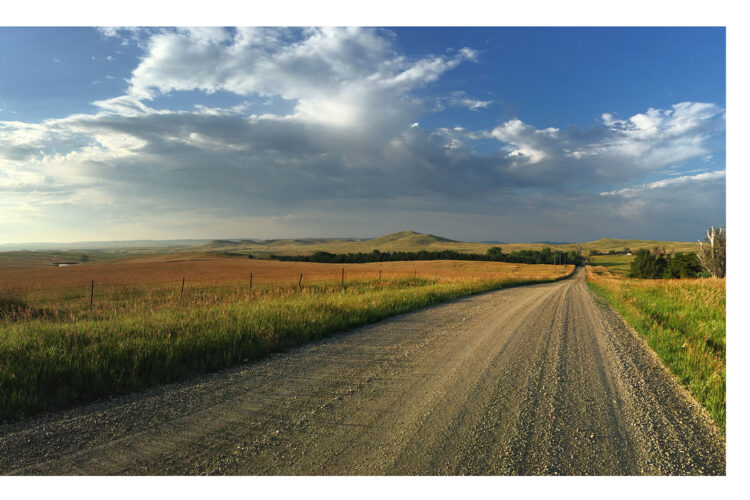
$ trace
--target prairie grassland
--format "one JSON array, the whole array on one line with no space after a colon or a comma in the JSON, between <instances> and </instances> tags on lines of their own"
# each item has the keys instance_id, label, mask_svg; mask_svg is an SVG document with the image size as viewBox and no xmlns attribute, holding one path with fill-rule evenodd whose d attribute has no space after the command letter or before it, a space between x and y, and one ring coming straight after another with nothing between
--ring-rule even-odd
<instances>
[{"instance_id":1,"label":"prairie grassland","mask_svg":"<svg viewBox=\"0 0 750 500\"><path fill-rule=\"evenodd\" d=\"M725 433L726 391L726 283L724 279L697 279L661 280L629 279L612 275L606 268L588 266L587 273L589 285L608 300L612 305L647 342L663 362L704 407L721 430Z\"/></svg>"},{"instance_id":2,"label":"prairie grassland","mask_svg":"<svg viewBox=\"0 0 750 500\"><path fill-rule=\"evenodd\" d=\"M188 286L192 283L204 283L224 284L234 282L249 282L252 272L254 284L267 284L277 286L283 284L297 284L300 272L304 282L324 280L340 281L342 268L345 272L345 279L375 279L382 269L382 278L410 277L417 271L417 277L430 277L444 279L466 279L469 273L472 278L504 279L509 276L520 276L524 279L549 276L551 266L531 266L510 263L462 261L413 261L355 264L333 264L279 261L221 257L208 253L183 253L120 259L108 262L79 264L65 267L41 266L31 266L7 269L0 273L0 290L24 291L68 289L78 287L86 289L93 279L96 286L130 286L180 284L184 277Z\"/></svg>"},{"instance_id":3,"label":"prairie grassland","mask_svg":"<svg viewBox=\"0 0 750 500\"><path fill-rule=\"evenodd\" d=\"M622 276L627 276L630 271L630 265L634 258L634 256L620 255L595 255L588 258L592 265L605 267L614 274Z\"/></svg>"},{"instance_id":4,"label":"prairie grassland","mask_svg":"<svg viewBox=\"0 0 750 500\"><path fill-rule=\"evenodd\" d=\"M248 252L258 256L279 255L310 255L318 251L326 251L330 253L368 253L376 249L383 251L418 251L423 249L429 251L453 250L463 252L485 254L490 247L500 246L505 253L520 250L541 250L545 247L550 247L554 250L596 250L600 252L615 250L661 247L674 251L697 251L698 242L673 242L650 240L601 239L591 242L554 244L550 243L482 243L455 241L428 234L418 233L411 231L403 231L368 240L354 240L328 239L244 241L217 240L201 245L200 249L221 252L233 252L237 253Z\"/></svg>"},{"instance_id":5,"label":"prairie grassland","mask_svg":"<svg viewBox=\"0 0 750 500\"><path fill-rule=\"evenodd\" d=\"M194 255L188 260L171 256L116 263L78 265L65 268L30 268L23 272L3 273L0 290L0 419L16 419L44 410L59 408L105 396L119 394L224 368L391 316L461 296L519 284L556 280L572 273L572 266L559 266L457 261L400 262L340 265L216 258ZM88 306L90 280L102 285L92 307ZM180 292L182 276L187 279L184 293ZM253 272L253 289L249 285L249 273ZM341 269L344 269L345 284L341 286Z\"/></svg>"}]
</instances>

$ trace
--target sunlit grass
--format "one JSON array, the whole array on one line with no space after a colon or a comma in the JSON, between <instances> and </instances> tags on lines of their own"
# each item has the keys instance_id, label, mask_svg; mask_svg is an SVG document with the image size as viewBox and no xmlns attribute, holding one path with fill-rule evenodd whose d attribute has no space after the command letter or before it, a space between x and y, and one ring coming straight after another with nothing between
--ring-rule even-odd
<instances>
[{"instance_id":1,"label":"sunlit grass","mask_svg":"<svg viewBox=\"0 0 750 500\"><path fill-rule=\"evenodd\" d=\"M726 294L724 279L642 280L621 278L609 276L599 268L590 269L588 275L590 286L606 298L634 329L642 335L664 363L679 379L705 408L724 433L725 430L726 394Z\"/></svg>"},{"instance_id":2,"label":"sunlit grass","mask_svg":"<svg viewBox=\"0 0 750 500\"><path fill-rule=\"evenodd\" d=\"M89 305L86 287L51 289L26 288L23 292L6 292L0 310L0 419L17 419L43 410L59 408L105 396L119 394L224 368L395 315L461 296L514 285L556 279L569 274L573 266L496 266L467 263L457 268L441 262L432 263L432 276L421 266L416 277L393 277L389 279L350 279L343 284L333 277L304 281L302 287L295 286L295 280L285 278L279 285L238 281L190 286L183 292L175 285L126 283L112 289ZM388 271L398 272L400 263L395 263ZM442 264L444 276L435 275ZM355 266L347 266L355 276Z\"/></svg>"}]
</instances>

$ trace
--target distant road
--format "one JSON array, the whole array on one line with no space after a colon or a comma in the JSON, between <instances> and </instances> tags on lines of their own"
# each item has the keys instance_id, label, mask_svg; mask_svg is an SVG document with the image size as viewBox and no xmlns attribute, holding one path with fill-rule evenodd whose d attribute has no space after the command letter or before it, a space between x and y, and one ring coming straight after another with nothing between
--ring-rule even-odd
<instances>
[{"instance_id":1,"label":"distant road","mask_svg":"<svg viewBox=\"0 0 750 500\"><path fill-rule=\"evenodd\" d=\"M369 327L221 373L10 426L0 427L0 472L6 474L267 474L275 475L362 474L432 475L455 474L531 475L542 474L725 474L725 443L715 427L643 344L615 314L595 303L579 270L572 278L556 283L513 288L466 298L397 317Z\"/></svg>"}]
</instances>

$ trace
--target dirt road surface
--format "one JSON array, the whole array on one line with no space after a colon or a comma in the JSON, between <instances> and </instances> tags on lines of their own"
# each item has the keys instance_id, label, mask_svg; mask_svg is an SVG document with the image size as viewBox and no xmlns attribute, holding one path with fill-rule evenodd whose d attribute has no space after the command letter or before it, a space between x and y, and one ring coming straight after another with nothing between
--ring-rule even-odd
<instances>
[{"instance_id":1,"label":"dirt road surface","mask_svg":"<svg viewBox=\"0 0 750 500\"><path fill-rule=\"evenodd\" d=\"M0 473L28 475L229 474L254 475L550 475L725 474L725 441L707 416L617 315L590 294L581 269L572 278L556 283L506 289L465 298L398 317L258 362L197 379L0 427Z\"/></svg>"}]
</instances>

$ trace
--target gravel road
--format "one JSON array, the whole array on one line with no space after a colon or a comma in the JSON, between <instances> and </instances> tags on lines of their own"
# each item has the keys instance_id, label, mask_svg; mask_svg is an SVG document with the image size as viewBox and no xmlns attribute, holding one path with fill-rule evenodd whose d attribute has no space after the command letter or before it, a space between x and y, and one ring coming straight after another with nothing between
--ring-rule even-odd
<instances>
[{"instance_id":1,"label":"gravel road","mask_svg":"<svg viewBox=\"0 0 750 500\"><path fill-rule=\"evenodd\" d=\"M583 269L578 271L566 281L489 292L421 310L263 360L201 378L0 427L0 473L28 475L230 474L251 475L614 475L659 474L725 475L725 440L698 405L656 359L654 355L608 306L598 303L586 287Z\"/></svg>"}]
</instances>

